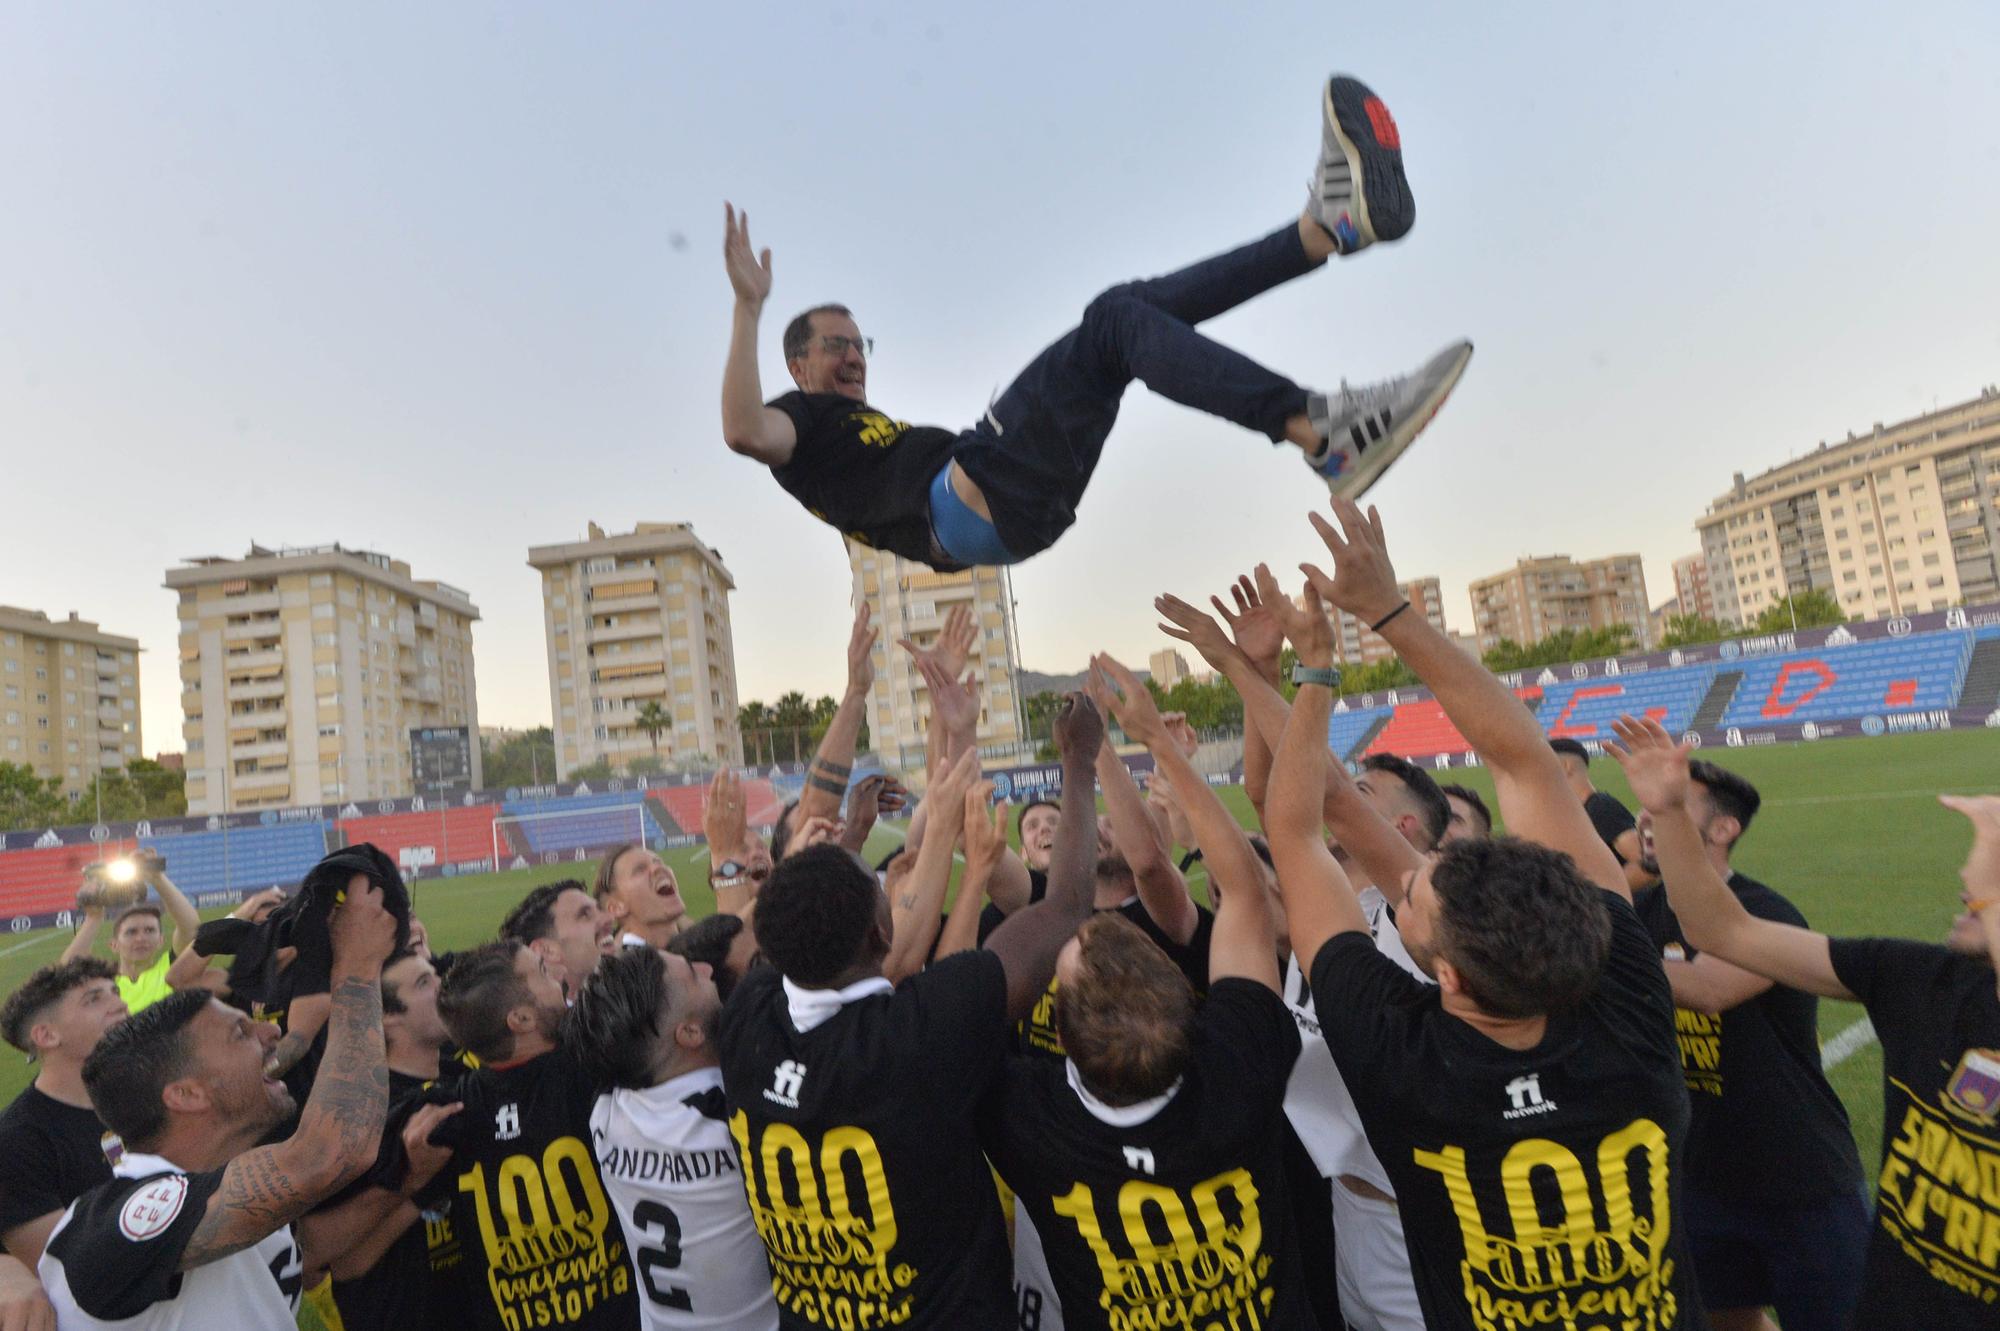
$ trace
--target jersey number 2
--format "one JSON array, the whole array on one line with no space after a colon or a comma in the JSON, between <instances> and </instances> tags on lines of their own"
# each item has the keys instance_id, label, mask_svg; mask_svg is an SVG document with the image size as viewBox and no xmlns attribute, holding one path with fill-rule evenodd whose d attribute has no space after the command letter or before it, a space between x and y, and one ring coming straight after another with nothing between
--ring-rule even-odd
<instances>
[{"instance_id":1,"label":"jersey number 2","mask_svg":"<svg viewBox=\"0 0 2000 1331\"><path fill-rule=\"evenodd\" d=\"M634 1224L646 1240L657 1241L658 1246L635 1246L635 1255L648 1297L653 1303L683 1311L693 1311L689 1291L664 1282L661 1273L679 1269L682 1261L681 1226L676 1214L664 1204L649 1199L639 1202L634 1209Z\"/></svg>"}]
</instances>

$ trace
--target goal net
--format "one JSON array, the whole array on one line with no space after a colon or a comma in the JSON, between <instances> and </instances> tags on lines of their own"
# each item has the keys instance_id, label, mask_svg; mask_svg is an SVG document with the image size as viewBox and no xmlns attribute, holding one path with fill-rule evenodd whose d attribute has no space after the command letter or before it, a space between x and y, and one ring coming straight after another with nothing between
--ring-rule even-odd
<instances>
[{"instance_id":1,"label":"goal net","mask_svg":"<svg viewBox=\"0 0 2000 1331\"><path fill-rule=\"evenodd\" d=\"M574 809L554 809L496 816L493 823L494 868L501 870L595 859L624 844L636 842L651 844L660 834L642 803L624 803Z\"/></svg>"}]
</instances>

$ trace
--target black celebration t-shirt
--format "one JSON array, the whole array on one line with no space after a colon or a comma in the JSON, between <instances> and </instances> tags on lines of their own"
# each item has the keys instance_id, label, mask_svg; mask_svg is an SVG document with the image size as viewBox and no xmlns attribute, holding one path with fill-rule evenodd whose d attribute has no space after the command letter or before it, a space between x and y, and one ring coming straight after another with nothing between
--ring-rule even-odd
<instances>
[{"instance_id":1,"label":"black celebration t-shirt","mask_svg":"<svg viewBox=\"0 0 2000 1331\"><path fill-rule=\"evenodd\" d=\"M450 1198L438 1197L392 1244L371 1269L353 1280L334 1280L330 1291L345 1331L392 1331L399 1328L431 1325L432 1292L451 1273L455 1262L433 1266L433 1249L442 1261L446 1248L455 1246L450 1219ZM391 1114L400 1124L431 1082L390 1069ZM366 1175L322 1207L333 1208L373 1182Z\"/></svg>"},{"instance_id":2,"label":"black celebration t-shirt","mask_svg":"<svg viewBox=\"0 0 2000 1331\"><path fill-rule=\"evenodd\" d=\"M1864 1003L1882 1047L1884 1075L1883 1155L1867 1274L1855 1325L1873 1331L1930 1331L1934 1328L2000 1326L2000 1005L1994 969L1982 958L1960 956L1940 946L1898 939L1837 939L1830 942L1830 961L1841 984Z\"/></svg>"},{"instance_id":3,"label":"black celebration t-shirt","mask_svg":"<svg viewBox=\"0 0 2000 1331\"><path fill-rule=\"evenodd\" d=\"M1126 1331L1137 1326L1312 1329L1290 1217L1285 1181L1283 1095L1301 1042L1278 994L1252 980L1227 978L1215 982L1195 1017L1188 1068L1167 1103L1142 1121L1120 1124L1092 1112L1070 1081L1068 1061L1015 1056L982 1115L982 1138L997 1167L1035 1222L1069 1331ZM1113 1120L1135 1116L1114 1109L1104 1113Z\"/></svg>"},{"instance_id":4,"label":"black celebration t-shirt","mask_svg":"<svg viewBox=\"0 0 2000 1331\"><path fill-rule=\"evenodd\" d=\"M0 1234L51 1213L61 1212L81 1195L113 1178L113 1165L123 1151L118 1137L106 1128L92 1108L67 1105L30 1084L0 1115Z\"/></svg>"},{"instance_id":5,"label":"black celebration t-shirt","mask_svg":"<svg viewBox=\"0 0 2000 1331\"><path fill-rule=\"evenodd\" d=\"M1674 1017L1692 1112L1682 1182L1703 1193L1772 1207L1815 1205L1836 1194L1853 1195L1861 1183L1861 1167L1846 1112L1822 1071L1818 1035L1818 999L1811 994L1776 984L1719 1016L1677 1006ZM1636 892L1634 907L1663 958L1692 961L1698 954L1686 941L1662 886ZM1782 895L1740 873L1731 875L1729 887L1751 916L1806 928L1805 917Z\"/></svg>"},{"instance_id":6,"label":"black celebration t-shirt","mask_svg":"<svg viewBox=\"0 0 2000 1331\"><path fill-rule=\"evenodd\" d=\"M1001 1069L1007 1050L1006 978L998 956L975 950L948 956L889 990L884 981L800 1031L780 974L759 966L739 984L721 1014L719 1041L730 1128L740 1153L753 1218L770 1258L781 1326L794 1331L889 1327L959 1331L1013 1331L1010 1258L996 1188L975 1134L975 1108Z\"/></svg>"},{"instance_id":7,"label":"black celebration t-shirt","mask_svg":"<svg viewBox=\"0 0 2000 1331\"><path fill-rule=\"evenodd\" d=\"M842 394L791 392L766 404L789 416L798 439L790 461L771 469L779 484L816 516L854 540L948 572L965 568L949 559L933 538L929 509L930 486L939 471L949 463L958 435L939 427L909 425Z\"/></svg>"},{"instance_id":8,"label":"black celebration t-shirt","mask_svg":"<svg viewBox=\"0 0 2000 1331\"><path fill-rule=\"evenodd\" d=\"M1629 809L1613 795L1603 791L1593 791L1584 801L1584 808L1601 840L1614 851L1622 865L1625 857L1617 851L1616 842L1623 834L1636 828L1636 819Z\"/></svg>"},{"instance_id":9,"label":"black celebration t-shirt","mask_svg":"<svg viewBox=\"0 0 2000 1331\"><path fill-rule=\"evenodd\" d=\"M457 1297L459 1323L482 1331L516 1331L522 1327L561 1326L590 1331L623 1331L637 1324L638 1312L625 1236L605 1190L591 1143L590 1121L598 1090L574 1059L560 1049L515 1064L488 1066L434 1083L389 1119L384 1156L395 1157L402 1121L418 1102L463 1104L463 1108L437 1126L431 1140L452 1149L452 1157L415 1200L420 1212L449 1218L441 1234L426 1224L426 1262L441 1281L433 1297ZM378 1166L378 1180L393 1187L400 1171Z\"/></svg>"},{"instance_id":10,"label":"black celebration t-shirt","mask_svg":"<svg viewBox=\"0 0 2000 1331\"><path fill-rule=\"evenodd\" d=\"M1132 922L1165 952L1199 995L1207 989L1207 967L1214 917L1207 908L1196 904L1197 925L1186 944L1176 943L1154 920L1136 895L1110 910ZM1065 1055L1054 1014L1059 983L1053 976L1027 1017L1017 1025L1016 1048L1021 1053L1060 1059Z\"/></svg>"},{"instance_id":11,"label":"black celebration t-shirt","mask_svg":"<svg viewBox=\"0 0 2000 1331\"><path fill-rule=\"evenodd\" d=\"M1638 1326L1658 1331L1705 1328L1689 1262L1675 1170L1685 1143L1689 1110L1675 1035L1671 993L1656 951L1626 899L1602 892L1612 927L1608 960L1594 991L1573 1012L1550 1018L1545 1038L1530 1051L1505 1048L1442 1009L1440 988L1422 983L1380 953L1366 932L1342 933L1323 946L1311 970L1312 995L1327 1043L1354 1098L1366 1135L1393 1182L1426 1325L1433 1331L1492 1331L1496 1328Z\"/></svg>"}]
</instances>

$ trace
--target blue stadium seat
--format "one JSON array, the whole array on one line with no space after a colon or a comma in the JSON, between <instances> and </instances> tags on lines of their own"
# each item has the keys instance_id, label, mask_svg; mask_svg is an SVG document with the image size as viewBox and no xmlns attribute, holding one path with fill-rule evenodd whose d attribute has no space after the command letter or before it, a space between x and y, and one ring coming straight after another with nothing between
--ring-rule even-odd
<instances>
[{"instance_id":1,"label":"blue stadium seat","mask_svg":"<svg viewBox=\"0 0 2000 1331\"><path fill-rule=\"evenodd\" d=\"M168 877L190 897L211 892L260 890L268 887L296 885L327 852L327 824L318 820L257 827L210 831L174 836L140 838L140 845L166 856Z\"/></svg>"},{"instance_id":2,"label":"blue stadium seat","mask_svg":"<svg viewBox=\"0 0 2000 1331\"><path fill-rule=\"evenodd\" d=\"M1622 715L1651 716L1672 733L1687 728L1714 678L1712 667L1698 666L1630 674L1617 677L1564 682L1548 685L1536 717L1548 735L1590 741L1610 736L1612 722Z\"/></svg>"},{"instance_id":3,"label":"blue stadium seat","mask_svg":"<svg viewBox=\"0 0 2000 1331\"><path fill-rule=\"evenodd\" d=\"M1906 711L1949 708L1955 701L1971 651L1972 635L1959 631L1790 653L1744 663L1742 681L1722 722L1729 726L1752 726L1776 721L1795 722L1828 720Z\"/></svg>"}]
</instances>

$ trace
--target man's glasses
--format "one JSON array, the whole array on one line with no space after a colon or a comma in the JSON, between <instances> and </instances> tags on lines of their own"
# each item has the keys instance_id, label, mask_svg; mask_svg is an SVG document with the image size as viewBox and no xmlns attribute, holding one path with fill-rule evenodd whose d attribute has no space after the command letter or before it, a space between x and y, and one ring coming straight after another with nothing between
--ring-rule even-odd
<instances>
[{"instance_id":1,"label":"man's glasses","mask_svg":"<svg viewBox=\"0 0 2000 1331\"><path fill-rule=\"evenodd\" d=\"M831 356L844 357L850 348L858 350L864 358L872 357L874 342L872 337L850 338L843 335L821 335L818 340L821 349Z\"/></svg>"}]
</instances>

